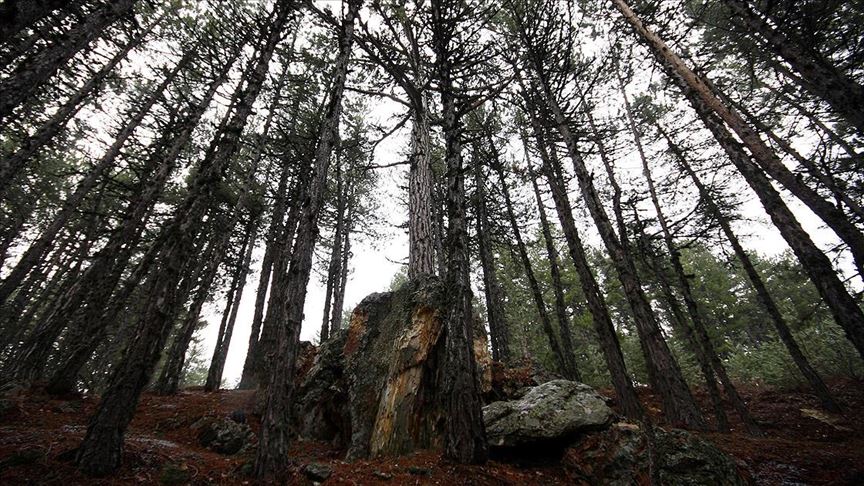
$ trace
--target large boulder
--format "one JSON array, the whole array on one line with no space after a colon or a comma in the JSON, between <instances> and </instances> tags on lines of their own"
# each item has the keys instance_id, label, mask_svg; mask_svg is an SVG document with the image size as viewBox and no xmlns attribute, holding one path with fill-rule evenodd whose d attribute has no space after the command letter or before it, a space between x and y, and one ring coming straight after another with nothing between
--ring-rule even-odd
<instances>
[{"instance_id":1,"label":"large boulder","mask_svg":"<svg viewBox=\"0 0 864 486\"><path fill-rule=\"evenodd\" d=\"M441 311L445 304L445 290L437 278L426 278L409 282L394 291L369 295L353 310L348 328L323 344L298 388L294 422L300 436L348 445L348 459L404 454L415 450L441 448L443 432L442 374L439 365L444 359L445 330ZM486 344L486 337L479 320L475 320L474 352L476 357L478 386L488 391L491 381L491 365Z\"/></svg>"},{"instance_id":2,"label":"large boulder","mask_svg":"<svg viewBox=\"0 0 864 486\"><path fill-rule=\"evenodd\" d=\"M654 428L654 449L649 448L648 436L637 424L617 423L605 430L585 435L566 450L562 461L565 468L578 484L595 484L616 485L649 484L653 456L653 470L658 483L665 485L698 486L702 485L735 486L747 484L733 460L710 443L686 431Z\"/></svg>"},{"instance_id":3,"label":"large boulder","mask_svg":"<svg viewBox=\"0 0 864 486\"><path fill-rule=\"evenodd\" d=\"M494 402L484 407L483 412L487 436L491 448L510 448L543 444L564 444L586 431L605 428L610 424L614 414L602 397L588 385L566 380L553 380L532 388L520 398L515 400Z\"/></svg>"}]
</instances>

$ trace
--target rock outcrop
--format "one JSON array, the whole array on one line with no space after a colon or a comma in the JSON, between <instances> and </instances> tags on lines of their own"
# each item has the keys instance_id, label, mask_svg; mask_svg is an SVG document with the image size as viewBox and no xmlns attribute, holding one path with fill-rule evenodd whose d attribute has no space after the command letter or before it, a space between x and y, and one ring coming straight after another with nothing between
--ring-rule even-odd
<instances>
[{"instance_id":1,"label":"rock outcrop","mask_svg":"<svg viewBox=\"0 0 864 486\"><path fill-rule=\"evenodd\" d=\"M419 449L433 449L441 447L443 420L442 398L439 394L443 377L438 366L444 358L444 329L440 311L444 304L445 291L438 279L431 278L405 284L395 291L368 295L354 310L347 330L338 333L322 345L311 367L302 378L298 391L295 409L295 422L298 435L348 445L348 459L404 454ZM479 384L483 390L488 390L491 382L491 363L481 325L475 331L474 351L477 359Z\"/></svg>"},{"instance_id":2,"label":"rock outcrop","mask_svg":"<svg viewBox=\"0 0 864 486\"><path fill-rule=\"evenodd\" d=\"M310 357L298 369L293 424L298 435L304 438L328 441L347 450L347 460L406 454L421 449L441 449L444 419L442 373L446 329L441 319L446 291L437 279L432 278L418 282L410 282L393 292L370 294L353 311L348 328L334 333L328 341L306 355ZM521 368L505 369L490 362L483 329L475 326L474 346L478 384L488 399L506 398L484 406L484 421L491 451L501 459L534 462L562 461L570 476L588 484L642 484L652 473L664 484L743 484L734 462L712 445L685 432L656 429L650 448L647 434L636 425L617 423L606 399L587 385L540 374L530 363ZM324 477L310 470L306 476Z\"/></svg>"},{"instance_id":3,"label":"rock outcrop","mask_svg":"<svg viewBox=\"0 0 864 486\"><path fill-rule=\"evenodd\" d=\"M483 408L486 431L490 447L513 447L542 445L552 443L564 443L587 431L606 428L610 424L614 414L599 394L588 385L566 380L553 380L532 388L523 396L516 400L495 402Z\"/></svg>"}]
</instances>

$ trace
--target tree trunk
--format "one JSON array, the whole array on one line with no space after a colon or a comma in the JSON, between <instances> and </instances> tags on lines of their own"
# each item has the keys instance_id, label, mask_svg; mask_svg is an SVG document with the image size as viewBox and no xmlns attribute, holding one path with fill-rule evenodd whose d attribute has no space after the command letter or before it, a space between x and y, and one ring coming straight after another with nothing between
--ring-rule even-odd
<instances>
[{"instance_id":1,"label":"tree trunk","mask_svg":"<svg viewBox=\"0 0 864 486\"><path fill-rule=\"evenodd\" d=\"M74 192L63 201L61 208L50 223L24 253L14 268L0 286L0 303L4 302L29 272L42 258L59 232L65 227L78 208L109 169L114 166L124 144L133 134L153 107L162 97L165 90L178 74L183 69L193 60L192 52L186 54L133 113L104 155L98 160L78 184Z\"/></svg>"},{"instance_id":2,"label":"tree trunk","mask_svg":"<svg viewBox=\"0 0 864 486\"><path fill-rule=\"evenodd\" d=\"M67 123L83 106L85 101L104 81L108 76L127 56L131 51L139 46L156 25L161 24L162 16L147 28L128 41L123 48L119 51L98 71L94 74L44 123L30 136L26 137L11 155L0 161L0 197L5 195L7 187L12 183L13 179L26 164L65 127Z\"/></svg>"},{"instance_id":3,"label":"tree trunk","mask_svg":"<svg viewBox=\"0 0 864 486\"><path fill-rule=\"evenodd\" d=\"M347 0L347 9L339 31L339 52L335 62L333 74L334 80L320 129L309 188L304 207L301 212L285 285L278 289L278 298L285 303L276 317L277 329L273 358L269 360L270 372L267 382L260 434L260 440L254 468L256 477L260 478L283 473L288 460L289 431L283 422L290 413L293 394L293 376L299 342L299 336L315 244L318 236L317 222L323 200L332 149L337 138L349 60L353 43L354 22L362 5L362 0Z\"/></svg>"},{"instance_id":4,"label":"tree trunk","mask_svg":"<svg viewBox=\"0 0 864 486\"><path fill-rule=\"evenodd\" d=\"M219 390L231 340L249 269L257 235L257 219L253 217L248 226L244 246L245 253L238 272L232 285L234 289L233 300L230 304L230 314L226 324L220 327L220 332L208 372L204 390L208 392Z\"/></svg>"},{"instance_id":5,"label":"tree trunk","mask_svg":"<svg viewBox=\"0 0 864 486\"><path fill-rule=\"evenodd\" d=\"M408 278L412 279L422 276L435 274L434 243L432 196L434 184L431 163L431 146L429 121L425 106L413 108L413 126L412 130L409 181L409 254Z\"/></svg>"},{"instance_id":6,"label":"tree trunk","mask_svg":"<svg viewBox=\"0 0 864 486\"><path fill-rule=\"evenodd\" d=\"M61 9L70 9L80 2L67 0L5 0L0 6L0 39L0 43L6 43L13 39L16 35L25 29L33 27L37 22L50 15L53 11Z\"/></svg>"},{"instance_id":7,"label":"tree trunk","mask_svg":"<svg viewBox=\"0 0 864 486\"><path fill-rule=\"evenodd\" d=\"M769 48L791 66L799 75L804 88L827 102L835 112L843 117L858 130L859 134L864 134L864 87L849 77L813 48L802 45L799 40L786 35L773 26L758 12L751 8L745 0L724 0L724 2L752 33L757 41Z\"/></svg>"},{"instance_id":8,"label":"tree trunk","mask_svg":"<svg viewBox=\"0 0 864 486\"><path fill-rule=\"evenodd\" d=\"M6 299L41 260L60 231L66 226L108 169L113 166L122 147L141 123L149 111L183 67L191 60L191 56L183 59L148 97L120 133L110 148L78 185L75 190L63 203L62 208L47 227L25 252L10 274L0 286L0 302ZM37 325L17 358L16 379L28 383L40 376L52 345L68 323L68 316L54 312L47 319ZM72 287L81 289L80 284ZM62 310L65 306L56 309Z\"/></svg>"},{"instance_id":9,"label":"tree trunk","mask_svg":"<svg viewBox=\"0 0 864 486\"><path fill-rule=\"evenodd\" d=\"M49 81L54 74L71 58L103 33L106 28L121 18L131 13L136 0L116 0L87 15L86 20L73 28L60 40L42 50L24 64L20 66L5 79L0 82L0 124L19 106L39 88Z\"/></svg>"},{"instance_id":10,"label":"tree trunk","mask_svg":"<svg viewBox=\"0 0 864 486\"><path fill-rule=\"evenodd\" d=\"M792 157L813 177L825 186L838 202L846 205L852 213L864 221L864 208L852 197L847 192L847 187L843 180L838 180L829 172L821 169L812 161L802 155L787 141L780 137L756 116L747 110L740 104L734 103L724 95L724 99L745 116L756 129L763 133L785 152Z\"/></svg>"},{"instance_id":11,"label":"tree trunk","mask_svg":"<svg viewBox=\"0 0 864 486\"><path fill-rule=\"evenodd\" d=\"M105 182L95 190L96 196L84 209L87 216L81 221L80 238L77 250L66 257L67 250L56 254L53 259L61 263L57 265L48 265L57 268L51 280L56 280L64 273L60 288L64 289L77 280L82 263L88 259L90 250L102 225L102 206L104 199ZM20 348L13 361L14 366L9 374L17 381L26 386L37 380L41 379L45 364L52 351L54 342L63 330L63 322L58 322L51 326L36 326ZM39 306L44 295L26 295L32 309ZM28 322L21 319L16 313L14 320L7 321L7 325L27 326ZM70 232L69 238L73 241L79 241L77 237L70 236L78 232ZM72 268L68 273L64 270ZM59 304L55 300L54 305Z\"/></svg>"},{"instance_id":12,"label":"tree trunk","mask_svg":"<svg viewBox=\"0 0 864 486\"><path fill-rule=\"evenodd\" d=\"M275 250L271 285L266 314L262 323L262 328L252 361L253 365L249 381L253 387L257 385L259 398L258 403L263 403L266 390L262 385L266 382L267 374L271 368L269 360L275 346L279 328L281 324L279 316L283 314L286 301L284 297L287 283L289 266L303 203L307 200L311 174L308 165L309 161L301 161L306 167L300 167L295 185L295 195L292 199L279 245Z\"/></svg>"},{"instance_id":13,"label":"tree trunk","mask_svg":"<svg viewBox=\"0 0 864 486\"><path fill-rule=\"evenodd\" d=\"M715 202L708 189L699 178L688 162L682 150L671 138L665 130L658 126L658 130L665 138L679 166L690 178L699 191L700 198L710 212L718 222L724 234L729 241L736 255L756 292L757 298L770 317L781 339L799 370L808 382L826 410L836 413L842 412L840 407L834 399L818 372L813 368L800 348L779 308L764 283L755 266L733 231L729 220L721 211Z\"/></svg>"},{"instance_id":14,"label":"tree trunk","mask_svg":"<svg viewBox=\"0 0 864 486\"><path fill-rule=\"evenodd\" d=\"M621 0L611 0L636 31L649 45L670 76L679 86L699 116L759 198L766 211L805 269L837 321L860 354L864 357L864 313L838 277L826 255L816 246L801 226L764 173L754 165L742 146L736 141L723 124L724 119L744 141L749 138L747 130L740 133L742 123L735 123L735 117L710 92L707 86L654 34L645 28L630 8ZM755 159L767 171L762 155L749 144L749 148ZM844 217L847 224L852 224Z\"/></svg>"},{"instance_id":15,"label":"tree trunk","mask_svg":"<svg viewBox=\"0 0 864 486\"><path fill-rule=\"evenodd\" d=\"M224 248L219 249L217 243L213 242L205 253L206 257L198 261L193 276L184 282L182 294L187 295L197 282L198 287L180 327L175 334L174 341L169 349L160 373L153 387L156 393L162 395L175 395L178 390L188 348L200 319L201 311L209 296L220 264L224 256Z\"/></svg>"},{"instance_id":16,"label":"tree trunk","mask_svg":"<svg viewBox=\"0 0 864 486\"><path fill-rule=\"evenodd\" d=\"M561 338L563 359L567 366L565 374L567 378L577 381L581 381L581 377L576 360L567 313L560 270L560 261L557 249L556 249L546 211L534 171L529 159L528 164L529 174L538 208L543 236L546 247L555 298L555 311L559 326L559 333Z\"/></svg>"},{"instance_id":17,"label":"tree trunk","mask_svg":"<svg viewBox=\"0 0 864 486\"><path fill-rule=\"evenodd\" d=\"M857 153L854 147L834 130L829 127L812 111L807 108L800 102L795 100L790 90L786 89L781 90L769 88L772 92L785 102L798 111L809 120L811 124L819 129L841 148L858 167L864 167L864 154Z\"/></svg>"},{"instance_id":18,"label":"tree trunk","mask_svg":"<svg viewBox=\"0 0 864 486\"><path fill-rule=\"evenodd\" d=\"M14 296L0 308L0 326L3 330L4 339L2 343L4 348L10 347L10 357L20 352L20 348L26 347L26 339L22 344L21 340L30 329L20 325L19 319L26 310L28 303L34 301L39 294L41 285L50 282L59 276L66 263L60 256L59 251L65 251L69 244L69 237L61 240L58 250L54 252L49 261L35 269L23 282ZM14 372L14 360L7 360L4 367L4 374L11 377ZM51 270L56 270L52 278Z\"/></svg>"},{"instance_id":19,"label":"tree trunk","mask_svg":"<svg viewBox=\"0 0 864 486\"><path fill-rule=\"evenodd\" d=\"M220 86L224 83L236 58L236 54L223 66L200 100L189 107L188 115L166 132L174 136L157 143L158 149L153 152L146 163L134 198L128 204L123 215L121 225L109 238L108 242L96 255L77 283L64 294L61 307L42 320L62 319L74 335L83 336L82 340L69 343L65 356L49 382L47 389L48 393L65 394L74 390L78 374L100 342L106 328L116 314L113 309L126 302L126 297L139 282L133 277L147 272L156 248L152 248L141 261L130 282L121 288L113 300L112 295L120 282L122 275L139 244L147 219L158 197L163 193L166 183L176 167L178 158Z\"/></svg>"},{"instance_id":20,"label":"tree trunk","mask_svg":"<svg viewBox=\"0 0 864 486\"><path fill-rule=\"evenodd\" d=\"M682 60L655 34L646 28L626 3L622 0L611 0L614 5L652 51L657 59L697 111L702 110L706 113L721 118L721 129L724 122L736 133L752 155L754 161L769 175L781 184L800 200L831 228L848 246L860 273L864 273L864 235L842 211L826 200L796 177L738 114L729 108L717 97L709 83L686 66ZM864 323L864 316L859 309L857 314L861 316Z\"/></svg>"},{"instance_id":21,"label":"tree trunk","mask_svg":"<svg viewBox=\"0 0 864 486\"><path fill-rule=\"evenodd\" d=\"M678 365L663 337L662 332L642 287L627 245L618 238L599 197L588 169L576 144L576 139L561 108L542 74L542 66L538 65L536 59L532 59L535 71L540 77L541 95L554 119L555 126L564 142L578 180L582 196L615 268L632 312L648 367L649 377L655 390L660 394L664 415L671 423L679 423L692 428L700 429L705 427L705 423Z\"/></svg>"},{"instance_id":22,"label":"tree trunk","mask_svg":"<svg viewBox=\"0 0 864 486\"><path fill-rule=\"evenodd\" d=\"M460 110L452 77L454 66L454 37L460 21L454 17L455 3L444 0L431 0L432 48L435 55L436 76L440 92L442 109L442 128L445 148L446 178L446 205L448 224L444 246L446 258L444 280L448 292L446 313L444 317L445 351L443 370L444 409L446 414L444 425L444 457L459 463L481 463L486 461L488 454L473 352L473 324L472 295L469 279L470 266L466 221L464 176L462 155Z\"/></svg>"},{"instance_id":23,"label":"tree trunk","mask_svg":"<svg viewBox=\"0 0 864 486\"><path fill-rule=\"evenodd\" d=\"M482 166L479 162L474 165L476 193L476 230L483 277L483 283L488 322L490 331L490 341L493 360L506 364L510 364L511 360L509 345L509 329L503 304L504 304L503 291L497 277L497 272L491 246L490 229L486 202L485 179L482 170Z\"/></svg>"},{"instance_id":24,"label":"tree trunk","mask_svg":"<svg viewBox=\"0 0 864 486\"><path fill-rule=\"evenodd\" d=\"M239 148L241 135L266 77L271 58L293 9L291 0L277 1L269 29L265 30L260 49L247 70L246 85L237 87L241 91L235 111L209 148L193 180L190 193L177 209L175 216L166 226L164 240L159 256L160 268L150 276L143 313L140 317L136 338L117 367L77 454L76 461L80 469L91 475L105 475L116 469L120 463L123 437L133 414L142 390L148 381L174 320L178 296L177 288L184 262L192 256L194 237L211 200L210 196Z\"/></svg>"},{"instance_id":25,"label":"tree trunk","mask_svg":"<svg viewBox=\"0 0 864 486\"><path fill-rule=\"evenodd\" d=\"M693 340L687 322L682 320L681 325L691 340L691 347L703 370L708 388L711 393L717 392L713 370L721 380L725 392L749 433L753 435L761 435L759 428L751 417L746 404L737 392L708 334L702 314L692 293L690 283L680 259L680 253L675 244L674 239L661 206L649 165L642 144L641 137L632 115L631 107L622 81L619 77L619 83L629 128L633 136L649 191L650 198L654 207L672 267L697 339ZM725 412L715 406L718 419L718 428L722 431L728 431L728 424L725 419ZM662 267L657 267L657 271L662 280ZM670 298L676 303L674 293Z\"/></svg>"},{"instance_id":26,"label":"tree trunk","mask_svg":"<svg viewBox=\"0 0 864 486\"><path fill-rule=\"evenodd\" d=\"M532 99L525 89L520 76L519 81L539 153L543 166L543 171L552 194L560 224L566 240L570 257L579 276L580 285L584 294L611 378L625 415L633 419L644 421L645 413L638 399L627 371L617 334L601 290L588 262L585 250L573 217L569 197L565 188L561 168L554 147L549 147L544 137L542 123L538 117ZM526 153L528 153L528 142L523 138Z\"/></svg>"},{"instance_id":27,"label":"tree trunk","mask_svg":"<svg viewBox=\"0 0 864 486\"><path fill-rule=\"evenodd\" d=\"M339 281L334 292L334 299L331 314L331 322L330 327L331 333L335 330L342 328L342 321L345 292L349 270L349 265L351 253L351 244L350 239L353 223L353 207L349 207L348 217L346 221L343 240L342 259L340 266L340 270Z\"/></svg>"},{"instance_id":28,"label":"tree trunk","mask_svg":"<svg viewBox=\"0 0 864 486\"><path fill-rule=\"evenodd\" d=\"M283 161L280 176L271 214L271 221L267 232L265 252L262 262L262 267L258 285L248 347L240 382L238 389L252 389L256 387L255 372L259 354L259 338L263 337L261 328L264 321L264 314L267 301L268 288L272 291L280 274L278 270L278 260L285 246L290 246L293 235L293 225L285 222L285 212L289 202L288 195L297 193L302 186L300 174L302 169L298 169L290 190L288 188L291 165ZM291 110L291 115L296 117L299 109L300 95L295 95ZM291 201L292 211L300 199L299 195L293 197ZM297 124L293 124L291 130L292 136ZM291 226L289 235L287 226Z\"/></svg>"},{"instance_id":29,"label":"tree trunk","mask_svg":"<svg viewBox=\"0 0 864 486\"><path fill-rule=\"evenodd\" d=\"M495 168L499 174L500 187L503 195L509 223L515 239L517 250L528 280L533 299L538 312L543 330L548 340L550 348L555 358L559 372L571 379L568 364L564 357L545 304L541 289L534 273L532 265L517 222L503 170L499 166Z\"/></svg>"},{"instance_id":30,"label":"tree trunk","mask_svg":"<svg viewBox=\"0 0 864 486\"><path fill-rule=\"evenodd\" d=\"M337 149L335 173L337 194L334 236L328 269L326 287L325 303L323 312L322 325L320 333L320 342L323 343L329 338L330 330L331 306L334 291L341 273L340 265L342 260L341 254L345 212L345 203L343 195L343 178L341 166L342 162L341 157Z\"/></svg>"}]
</instances>

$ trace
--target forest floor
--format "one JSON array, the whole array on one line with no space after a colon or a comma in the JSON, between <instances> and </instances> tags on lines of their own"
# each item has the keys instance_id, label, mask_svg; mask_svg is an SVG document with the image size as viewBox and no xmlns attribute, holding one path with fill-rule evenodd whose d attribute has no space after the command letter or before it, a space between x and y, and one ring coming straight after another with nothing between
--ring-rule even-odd
<instances>
[{"instance_id":1,"label":"forest floor","mask_svg":"<svg viewBox=\"0 0 864 486\"><path fill-rule=\"evenodd\" d=\"M246 473L254 455L249 451L230 456L220 455L200 446L189 426L203 416L225 416L249 406L252 392L228 391L216 393L188 390L174 397L144 396L127 437L122 468L111 478L94 480L79 473L69 459L85 432L87 421L99 403L96 396L62 400L34 393L20 395L14 408L0 416L0 484L166 484L167 473L179 470L194 484L252 484ZM735 422L731 434L707 433L700 434L735 457L742 471L758 484L864 484L864 399L864 382L844 379L831 381L831 389L846 410L842 416L827 415L821 412L812 396L801 390L765 390L749 387L741 390L766 434L762 437L748 437ZM343 452L324 443L295 442L291 455L293 462L290 484L313 484L302 471L310 463L326 464L334 471L324 485L387 484L455 484L495 485L500 484L574 484L565 468L559 465L520 467L493 461L483 466L457 466L443 462L436 452L421 452L409 456L348 463L342 461ZM647 390L640 390L652 413L658 413L656 398ZM707 407L707 397L698 394L698 399ZM256 419L249 423L257 433Z\"/></svg>"}]
</instances>

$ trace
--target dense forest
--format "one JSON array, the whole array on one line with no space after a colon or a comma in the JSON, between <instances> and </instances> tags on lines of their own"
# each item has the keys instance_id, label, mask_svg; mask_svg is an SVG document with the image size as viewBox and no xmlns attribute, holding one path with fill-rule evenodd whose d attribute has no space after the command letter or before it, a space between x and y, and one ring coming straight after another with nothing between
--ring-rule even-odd
<instances>
[{"instance_id":1,"label":"dense forest","mask_svg":"<svg viewBox=\"0 0 864 486\"><path fill-rule=\"evenodd\" d=\"M622 482L714 484L672 480L670 436L697 449L674 430L758 438L772 435L770 421L753 411L756 390L800 390L823 425L849 421L859 404L845 389L861 390L864 347L864 4L849 0L503 0L341 0L5 0L0 3L0 370L0 415L22 413L28 400L85 400L86 424L64 455L65 465L86 476L111 477L124 467L136 410L148 400L243 396L230 418L255 432L242 478L291 481L298 441L315 438L333 444L348 461L434 450L446 464L467 465L524 458L527 446L549 451L568 441L566 456L591 457L585 434L625 434L622 422L639 429L647 465ZM555 395L550 428L571 410L571 396L613 413L587 428L526 438L526 424L500 432L513 403L540 403ZM351 302L345 291L372 279L354 269L388 238L404 241L390 288ZM605 473L578 471L586 485L611 482L611 465ZM723 477L729 460L719 451L704 467ZM0 427L0 452L11 443L12 429ZM242 368L227 367L229 351L243 355ZM0 459L0 474L14 463Z\"/></svg>"}]
</instances>

